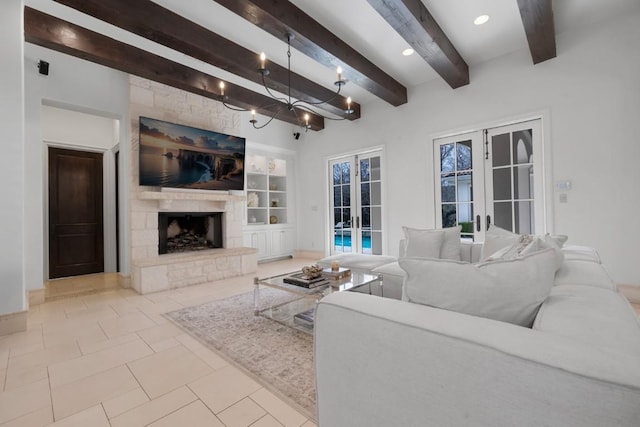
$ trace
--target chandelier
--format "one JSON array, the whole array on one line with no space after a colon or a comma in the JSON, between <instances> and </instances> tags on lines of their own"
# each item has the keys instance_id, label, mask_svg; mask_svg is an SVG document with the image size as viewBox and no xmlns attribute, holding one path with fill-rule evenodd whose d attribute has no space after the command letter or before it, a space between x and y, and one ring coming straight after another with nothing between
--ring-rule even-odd
<instances>
[{"instance_id":1,"label":"chandelier","mask_svg":"<svg viewBox=\"0 0 640 427\"><path fill-rule=\"evenodd\" d=\"M341 66L337 68L338 79L334 83L337 87L336 92L327 100L314 102L299 100L301 99L294 100L291 95L291 41L295 37L293 33L287 32L285 35L287 42L287 73L288 81L286 97L278 96L269 88L266 82L266 77L270 74L270 70L266 66L266 56L263 51L260 55L260 68L256 71L261 73L262 83L267 93L274 101L273 103L259 107L261 109L271 107L275 105L279 106L276 110L265 123L259 125L256 116L256 109L249 109L241 108L229 105L226 102L228 98L224 93L225 87L224 81L220 81L219 86L220 90L219 101L227 108L236 111L246 112L251 111L251 117L250 122L255 129L261 129L267 126L272 121L277 118L279 114L285 110L293 112L300 127L305 129L305 133L311 127L309 123L310 117L309 112L328 120L334 120L339 121L347 119L354 111L351 107L351 97L347 97L347 107L344 111L344 116L340 117L329 117L317 111L314 107L330 102L340 95L341 89L348 82L343 78Z\"/></svg>"}]
</instances>

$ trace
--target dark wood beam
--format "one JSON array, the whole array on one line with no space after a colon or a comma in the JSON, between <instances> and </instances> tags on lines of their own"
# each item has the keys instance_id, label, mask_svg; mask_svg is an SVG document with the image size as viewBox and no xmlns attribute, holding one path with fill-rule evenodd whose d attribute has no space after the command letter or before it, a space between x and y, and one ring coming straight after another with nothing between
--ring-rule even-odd
<instances>
[{"instance_id":1,"label":"dark wood beam","mask_svg":"<svg viewBox=\"0 0 640 427\"><path fill-rule=\"evenodd\" d=\"M344 74L350 81L395 106L407 103L407 92L406 88L300 9L288 1L284 0L213 0L220 4L276 37L281 37L288 32L294 34L295 38L292 42L293 47L328 67L342 67Z\"/></svg>"},{"instance_id":2,"label":"dark wood beam","mask_svg":"<svg viewBox=\"0 0 640 427\"><path fill-rule=\"evenodd\" d=\"M432 68L454 89L469 84L469 75L468 66L446 35L424 5L421 0L367 0L370 5L393 27Z\"/></svg>"},{"instance_id":3,"label":"dark wood beam","mask_svg":"<svg viewBox=\"0 0 640 427\"><path fill-rule=\"evenodd\" d=\"M216 100L220 100L219 83L221 79L126 44L26 6L24 12L24 21L25 41L77 57L127 73L142 77ZM277 118L295 125L299 124L294 112L287 110L284 104L276 102L271 98L227 82L225 92L228 104L248 109L254 108L260 114L271 116L281 111ZM312 115L309 124L312 130L320 130L324 128L324 120L322 116Z\"/></svg>"},{"instance_id":4,"label":"dark wood beam","mask_svg":"<svg viewBox=\"0 0 640 427\"><path fill-rule=\"evenodd\" d=\"M259 64L258 53L253 52L149 0L54 0L94 17L200 60L262 85L262 75L258 72ZM344 117L347 106L346 96L335 96L335 92L297 74L291 73L291 97L315 103L331 100L327 103L316 106L339 117ZM273 90L288 94L288 69L270 61L268 68L270 73L266 81ZM355 111L346 118L353 120L360 118L360 105L352 101L351 108Z\"/></svg>"},{"instance_id":5,"label":"dark wood beam","mask_svg":"<svg viewBox=\"0 0 640 427\"><path fill-rule=\"evenodd\" d=\"M536 64L547 60L556 57L556 48L554 19L552 5L552 0L518 0L518 4L529 46L533 62Z\"/></svg>"}]
</instances>

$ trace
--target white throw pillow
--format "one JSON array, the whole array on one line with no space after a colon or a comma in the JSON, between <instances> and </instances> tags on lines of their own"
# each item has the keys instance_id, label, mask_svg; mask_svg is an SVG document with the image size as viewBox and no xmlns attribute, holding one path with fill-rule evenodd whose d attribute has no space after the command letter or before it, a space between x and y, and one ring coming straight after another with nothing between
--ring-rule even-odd
<instances>
[{"instance_id":1,"label":"white throw pillow","mask_svg":"<svg viewBox=\"0 0 640 427\"><path fill-rule=\"evenodd\" d=\"M515 250L519 253L523 250L526 245L521 246L517 248L516 247L521 236L527 236L536 237L549 244L553 243L552 248L560 250L564 244L569 238L565 235L553 235L547 234L543 236L525 235L520 235L493 225L491 225L485 234L485 238L481 253L481 260L487 260L501 258ZM511 252L507 248L511 247Z\"/></svg>"},{"instance_id":2,"label":"white throw pillow","mask_svg":"<svg viewBox=\"0 0 640 427\"><path fill-rule=\"evenodd\" d=\"M440 230L423 230L406 227L402 227L405 235L405 256L423 258L439 258L442 244L444 239L444 232Z\"/></svg>"},{"instance_id":3,"label":"white throw pillow","mask_svg":"<svg viewBox=\"0 0 640 427\"><path fill-rule=\"evenodd\" d=\"M403 300L467 314L531 327L540 306L548 295L553 284L555 272L555 255L551 248L511 260L502 260L476 264L471 264L447 260L405 258L399 259L399 265L406 273L403 285Z\"/></svg>"},{"instance_id":4,"label":"white throw pillow","mask_svg":"<svg viewBox=\"0 0 640 427\"><path fill-rule=\"evenodd\" d=\"M461 226L439 229L418 229L407 227L403 227L406 242L405 251L405 256L410 257L437 258L443 259L460 260L461 230ZM433 249L439 238L440 244L436 253Z\"/></svg>"},{"instance_id":5,"label":"white throw pillow","mask_svg":"<svg viewBox=\"0 0 640 427\"><path fill-rule=\"evenodd\" d=\"M546 249L554 249L556 271L560 269L564 261L564 255L556 240L548 235L542 237L526 234L519 236L517 241L510 246L505 247L484 259L485 261L508 260L527 255Z\"/></svg>"},{"instance_id":6,"label":"white throw pillow","mask_svg":"<svg viewBox=\"0 0 640 427\"><path fill-rule=\"evenodd\" d=\"M491 225L485 234L485 238L481 253L481 260L486 260L501 249L514 245L519 239L520 235L493 225Z\"/></svg>"},{"instance_id":7,"label":"white throw pillow","mask_svg":"<svg viewBox=\"0 0 640 427\"><path fill-rule=\"evenodd\" d=\"M440 259L460 260L461 242L461 226L459 225L455 227L451 227L442 229L444 233L444 239L441 247L440 254Z\"/></svg>"}]
</instances>

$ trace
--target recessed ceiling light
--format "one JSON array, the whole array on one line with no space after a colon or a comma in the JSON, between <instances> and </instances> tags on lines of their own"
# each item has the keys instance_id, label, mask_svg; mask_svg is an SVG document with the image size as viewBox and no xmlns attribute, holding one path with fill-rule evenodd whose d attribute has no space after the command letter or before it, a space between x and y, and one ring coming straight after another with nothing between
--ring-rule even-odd
<instances>
[{"instance_id":1,"label":"recessed ceiling light","mask_svg":"<svg viewBox=\"0 0 640 427\"><path fill-rule=\"evenodd\" d=\"M481 25L485 23L489 20L489 16L487 15L480 15L474 19L474 24L477 25Z\"/></svg>"},{"instance_id":2,"label":"recessed ceiling light","mask_svg":"<svg viewBox=\"0 0 640 427\"><path fill-rule=\"evenodd\" d=\"M410 48L408 48L402 51L402 55L406 56L410 56L411 55L415 52L414 49Z\"/></svg>"}]
</instances>

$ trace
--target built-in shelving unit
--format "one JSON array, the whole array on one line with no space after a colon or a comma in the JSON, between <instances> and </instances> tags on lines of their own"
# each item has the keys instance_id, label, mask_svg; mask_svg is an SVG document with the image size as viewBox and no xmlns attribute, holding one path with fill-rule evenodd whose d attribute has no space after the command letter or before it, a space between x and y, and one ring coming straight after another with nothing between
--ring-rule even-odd
<instances>
[{"instance_id":1,"label":"built-in shelving unit","mask_svg":"<svg viewBox=\"0 0 640 427\"><path fill-rule=\"evenodd\" d=\"M244 232L244 245L258 249L258 259L276 258L293 255L295 243L293 217L290 209L293 205L291 180L292 161L288 156L272 153L268 151L254 151L248 150L245 160L245 175L247 205L246 216L246 224Z\"/></svg>"},{"instance_id":2,"label":"built-in shelving unit","mask_svg":"<svg viewBox=\"0 0 640 427\"><path fill-rule=\"evenodd\" d=\"M260 155L248 155L246 180L247 184L247 225L278 224L287 224L287 201L288 197L287 188L287 160Z\"/></svg>"}]
</instances>

